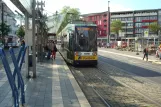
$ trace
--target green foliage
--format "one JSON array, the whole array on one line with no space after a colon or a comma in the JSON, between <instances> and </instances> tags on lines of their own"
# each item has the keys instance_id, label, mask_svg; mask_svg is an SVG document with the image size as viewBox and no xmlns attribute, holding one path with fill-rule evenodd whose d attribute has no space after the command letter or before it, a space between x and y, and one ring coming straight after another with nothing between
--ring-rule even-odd
<instances>
[{"instance_id":1,"label":"green foliage","mask_svg":"<svg viewBox=\"0 0 161 107\"><path fill-rule=\"evenodd\" d=\"M123 29L122 28L122 24L123 25L121 21L119 20L114 20L116 21L112 21L111 28L111 32L113 32L118 35L119 34L119 30Z\"/></svg>"},{"instance_id":2,"label":"green foliage","mask_svg":"<svg viewBox=\"0 0 161 107\"><path fill-rule=\"evenodd\" d=\"M62 10L61 11L62 16L64 13L65 15L65 17L58 30L57 33L58 34L65 28L67 24L71 22L73 20L78 20L80 17L80 12L78 8L72 8L68 6L64 6Z\"/></svg>"},{"instance_id":3,"label":"green foliage","mask_svg":"<svg viewBox=\"0 0 161 107\"><path fill-rule=\"evenodd\" d=\"M23 38L25 35L25 31L23 26L20 26L18 30L17 29L17 33L18 37Z\"/></svg>"},{"instance_id":4,"label":"green foliage","mask_svg":"<svg viewBox=\"0 0 161 107\"><path fill-rule=\"evenodd\" d=\"M149 26L149 30L154 33L157 34L158 32L161 28L161 26L156 23L158 22L153 22L155 23L151 23Z\"/></svg>"},{"instance_id":5,"label":"green foliage","mask_svg":"<svg viewBox=\"0 0 161 107\"><path fill-rule=\"evenodd\" d=\"M5 23L0 23L0 30L2 35L2 30L3 30L3 34L2 37L7 36L10 31L11 31L10 26ZM2 28L3 26L3 29Z\"/></svg>"}]
</instances>

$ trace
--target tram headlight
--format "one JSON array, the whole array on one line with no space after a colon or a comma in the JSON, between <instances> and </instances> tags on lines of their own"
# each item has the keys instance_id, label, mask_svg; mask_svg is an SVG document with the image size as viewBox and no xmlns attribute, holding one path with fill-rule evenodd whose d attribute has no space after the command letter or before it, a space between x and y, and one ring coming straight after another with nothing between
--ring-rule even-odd
<instances>
[{"instance_id":1,"label":"tram headlight","mask_svg":"<svg viewBox=\"0 0 161 107\"><path fill-rule=\"evenodd\" d=\"M96 56L97 56L97 52L93 52L93 55Z\"/></svg>"},{"instance_id":2,"label":"tram headlight","mask_svg":"<svg viewBox=\"0 0 161 107\"><path fill-rule=\"evenodd\" d=\"M81 56L81 52L75 52L75 56Z\"/></svg>"},{"instance_id":3,"label":"tram headlight","mask_svg":"<svg viewBox=\"0 0 161 107\"><path fill-rule=\"evenodd\" d=\"M78 56L78 52L75 52L75 56Z\"/></svg>"}]
</instances>

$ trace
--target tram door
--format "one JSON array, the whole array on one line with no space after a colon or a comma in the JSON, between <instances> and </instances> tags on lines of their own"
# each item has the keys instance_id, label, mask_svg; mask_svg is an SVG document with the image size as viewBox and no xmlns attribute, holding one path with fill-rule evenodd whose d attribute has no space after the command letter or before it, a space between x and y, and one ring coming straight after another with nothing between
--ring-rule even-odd
<instances>
[{"instance_id":1,"label":"tram door","mask_svg":"<svg viewBox=\"0 0 161 107\"><path fill-rule=\"evenodd\" d=\"M75 34L71 33L69 35L69 42L68 47L69 51L67 53L67 58L71 60L73 60L74 56L73 49L73 41L74 35Z\"/></svg>"}]
</instances>

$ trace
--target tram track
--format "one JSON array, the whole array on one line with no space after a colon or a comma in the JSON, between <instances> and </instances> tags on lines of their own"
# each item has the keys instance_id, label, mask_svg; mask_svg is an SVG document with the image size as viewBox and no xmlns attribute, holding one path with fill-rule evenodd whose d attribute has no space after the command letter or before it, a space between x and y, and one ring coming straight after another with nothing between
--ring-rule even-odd
<instances>
[{"instance_id":1,"label":"tram track","mask_svg":"<svg viewBox=\"0 0 161 107\"><path fill-rule=\"evenodd\" d=\"M155 104L159 107L161 105L161 103L159 103L156 101L152 99L149 96L146 96L146 95L133 88L132 87L125 83L124 83L120 81L118 79L117 82L121 83L123 85L128 88L139 94L140 96L143 96L144 98L154 103ZM103 72L104 74L109 75L105 71L100 68L98 68L100 72ZM139 80L133 79L137 81ZM140 82L140 81L139 82Z\"/></svg>"},{"instance_id":2,"label":"tram track","mask_svg":"<svg viewBox=\"0 0 161 107\"><path fill-rule=\"evenodd\" d=\"M102 95L98 92L96 88L93 84L88 82L87 78L84 78L85 81L89 83L88 84L92 90L99 98L99 100L100 98L103 103L105 107L111 107L109 103L104 99ZM75 71L74 67L71 66L69 67L73 74L75 74ZM78 80L76 79L80 86L81 85L83 84ZM97 79L98 78L100 81L100 78L95 75ZM84 93L86 92L82 89ZM86 97L88 97L87 95ZM92 103L91 105L93 105ZM77 75L75 75L75 76L76 76ZM82 88L82 87L81 86L81 88ZM102 105L102 107L103 107L103 106Z\"/></svg>"},{"instance_id":3,"label":"tram track","mask_svg":"<svg viewBox=\"0 0 161 107\"><path fill-rule=\"evenodd\" d=\"M151 79L152 78L147 78L143 76L139 76L131 72L126 70L127 69L120 68L110 64L104 60L99 60L99 70L100 68L101 70L103 66L109 68L107 69L112 68L113 68L112 70L116 75L116 73L120 73L122 77L124 76L125 78L120 79L118 78L113 76L113 77L116 81L121 82L121 83L135 91L141 95L155 103L160 107L161 103L161 91L160 93L161 87L160 83L157 82ZM104 69L103 69L104 71L108 71ZM104 59L106 59L105 57Z\"/></svg>"},{"instance_id":4,"label":"tram track","mask_svg":"<svg viewBox=\"0 0 161 107\"><path fill-rule=\"evenodd\" d=\"M161 104L161 103L155 100L154 100L148 96L127 84L123 82L113 78L111 73L106 71L105 67L98 65L98 67L96 68L76 68L69 66L72 72L75 77L81 88L85 94L91 105L95 105L90 102L91 97L95 96L94 93L95 94L98 96L96 97L102 100L100 102L96 102L102 104L100 103L102 102L104 106L107 107L125 107L123 106L129 107L134 106L141 107L139 106L154 107L159 107ZM92 94L88 93L88 91L86 91L87 87L89 87L90 85L90 90L91 88L93 92L91 92ZM137 79L133 79L136 81L140 83L144 82ZM114 69L110 71L112 71L120 68L111 68ZM115 72L116 74L114 75L118 75L120 73ZM91 106L94 107L98 107L96 106ZM105 64L103 65L107 67ZM89 96L90 95L92 96Z\"/></svg>"}]
</instances>

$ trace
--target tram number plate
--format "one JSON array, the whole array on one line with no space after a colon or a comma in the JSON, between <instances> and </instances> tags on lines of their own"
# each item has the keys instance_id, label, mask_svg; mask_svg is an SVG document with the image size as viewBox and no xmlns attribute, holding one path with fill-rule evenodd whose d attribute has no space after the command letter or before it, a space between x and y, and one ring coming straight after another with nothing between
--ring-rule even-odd
<instances>
[{"instance_id":1,"label":"tram number plate","mask_svg":"<svg viewBox=\"0 0 161 107\"><path fill-rule=\"evenodd\" d=\"M96 56L81 56L81 60L96 60Z\"/></svg>"}]
</instances>

